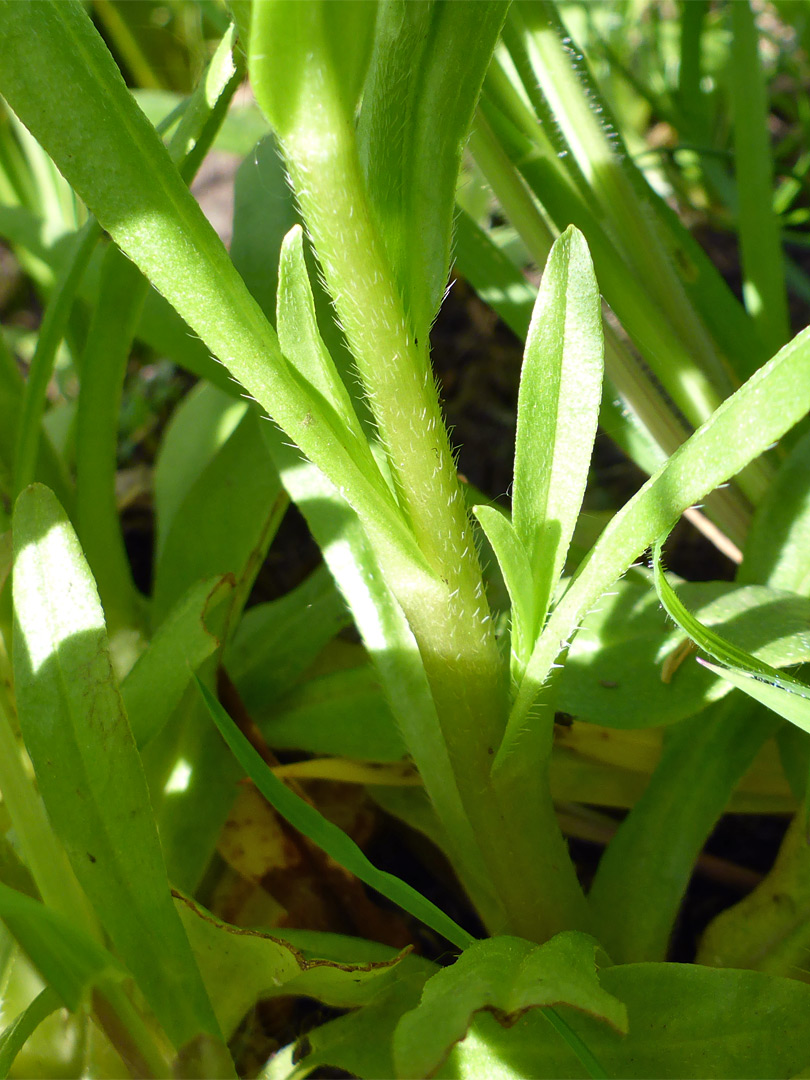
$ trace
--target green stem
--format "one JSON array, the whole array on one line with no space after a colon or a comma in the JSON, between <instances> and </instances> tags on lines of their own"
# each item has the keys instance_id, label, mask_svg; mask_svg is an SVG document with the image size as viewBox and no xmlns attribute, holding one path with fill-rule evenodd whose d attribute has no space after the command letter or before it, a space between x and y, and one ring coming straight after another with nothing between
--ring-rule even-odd
<instances>
[{"instance_id":1,"label":"green stem","mask_svg":"<svg viewBox=\"0 0 810 1080\"><path fill-rule=\"evenodd\" d=\"M391 573L388 580L408 619L420 649L462 803L506 914L506 923L489 929L543 940L563 929L585 925L585 903L554 818L547 782L535 775L520 791L490 784L490 765L503 729L506 700L505 669L493 634L478 561L429 362L428 341L416 342L369 210L353 130L334 98L320 86L312 108L300 110L305 120L282 134L282 144L295 188L339 316L352 349L390 461L397 495L421 551L437 576L436 589L415 591Z\"/></svg>"},{"instance_id":2,"label":"green stem","mask_svg":"<svg viewBox=\"0 0 810 1080\"><path fill-rule=\"evenodd\" d=\"M354 355L390 461L397 494L421 550L440 582L435 590L406 594L400 582L391 582L415 632L442 715L457 717L447 729L451 750L483 776L489 746L503 726L502 665L492 631L473 539L428 359L428 342L415 342L368 209L353 133L338 109L330 110L327 101L309 115L307 127L284 136L283 145L293 181L331 292Z\"/></svg>"}]
</instances>

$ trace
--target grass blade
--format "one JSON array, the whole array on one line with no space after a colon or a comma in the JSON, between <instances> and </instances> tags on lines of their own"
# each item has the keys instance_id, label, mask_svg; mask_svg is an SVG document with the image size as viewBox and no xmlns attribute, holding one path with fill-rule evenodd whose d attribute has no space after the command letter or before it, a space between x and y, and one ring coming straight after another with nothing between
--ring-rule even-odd
<instances>
[{"instance_id":1,"label":"grass blade","mask_svg":"<svg viewBox=\"0 0 810 1080\"><path fill-rule=\"evenodd\" d=\"M195 681L213 720L232 752L259 790L281 816L318 846L336 862L461 949L471 944L474 939L438 908L414 889L390 873L377 869L346 834L293 792L275 776L237 727L211 692L195 676Z\"/></svg>"},{"instance_id":2,"label":"grass blade","mask_svg":"<svg viewBox=\"0 0 810 1080\"><path fill-rule=\"evenodd\" d=\"M60 1007L62 1001L53 989L46 987L37 996L0 1035L0 1080L6 1080L15 1058L39 1024Z\"/></svg>"},{"instance_id":3,"label":"grass blade","mask_svg":"<svg viewBox=\"0 0 810 1080\"><path fill-rule=\"evenodd\" d=\"M97 223L91 219L75 237L71 255L57 281L43 320L24 393L14 464L14 495L18 493L35 478L35 469L39 446L41 421L45 406L47 389L52 373L58 347L63 337L79 284L101 234Z\"/></svg>"},{"instance_id":4,"label":"grass blade","mask_svg":"<svg viewBox=\"0 0 810 1080\"><path fill-rule=\"evenodd\" d=\"M735 645L698 621L684 606L667 580L661 565L661 551L663 540L659 539L653 546L653 562L655 586L662 604L670 616L699 648L720 663L714 664L704 660L699 661L716 674L727 680L751 697L804 730L810 732L810 686L782 672Z\"/></svg>"},{"instance_id":5,"label":"grass blade","mask_svg":"<svg viewBox=\"0 0 810 1080\"><path fill-rule=\"evenodd\" d=\"M733 101L737 191L739 206L738 226L744 275L743 288L744 301L766 347L773 353L790 337L784 263L778 219L773 209L773 171L768 124L769 105L758 49L758 32L749 0L737 0L729 8L733 33L729 72Z\"/></svg>"}]
</instances>

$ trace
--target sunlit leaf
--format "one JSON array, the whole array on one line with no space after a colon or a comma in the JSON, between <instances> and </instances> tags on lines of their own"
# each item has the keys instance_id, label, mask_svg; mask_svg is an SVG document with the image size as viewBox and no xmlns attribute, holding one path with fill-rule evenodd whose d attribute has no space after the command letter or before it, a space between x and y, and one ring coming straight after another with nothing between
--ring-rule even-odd
<instances>
[{"instance_id":1,"label":"sunlit leaf","mask_svg":"<svg viewBox=\"0 0 810 1080\"><path fill-rule=\"evenodd\" d=\"M49 817L65 848L78 879L104 927L172 1039L182 1044L202 1030L219 1033L178 916L174 911L143 770L112 671L103 614L95 586L72 527L51 491L35 484L20 495L14 513L14 600L15 604L14 669L20 725Z\"/></svg>"}]
</instances>

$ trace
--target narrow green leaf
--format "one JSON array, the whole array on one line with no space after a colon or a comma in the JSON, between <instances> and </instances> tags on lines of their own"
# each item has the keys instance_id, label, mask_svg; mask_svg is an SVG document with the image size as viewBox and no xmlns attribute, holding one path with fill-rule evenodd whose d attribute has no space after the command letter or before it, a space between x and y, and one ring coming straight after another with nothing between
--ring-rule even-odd
<instances>
[{"instance_id":1,"label":"narrow green leaf","mask_svg":"<svg viewBox=\"0 0 810 1080\"><path fill-rule=\"evenodd\" d=\"M97 929L85 897L77 882L63 848L54 834L39 792L23 759L23 753L11 717L11 708L5 704L6 694L0 695L0 787L5 808L15 829L21 852L35 883L34 892L38 891L46 903L86 932L92 935ZM12 874L3 880L18 887L12 867Z\"/></svg>"},{"instance_id":2,"label":"narrow green leaf","mask_svg":"<svg viewBox=\"0 0 810 1080\"><path fill-rule=\"evenodd\" d=\"M168 1064L156 1043L153 1025L147 1026L140 1011L135 1009L122 983L131 975L112 954L55 911L0 884L0 915L42 978L72 1013L93 1009L98 1022L107 1032L113 1044L126 1058L134 1075L162 1077L168 1074ZM234 1075L228 1071L223 1071L224 1076Z\"/></svg>"},{"instance_id":3,"label":"narrow green leaf","mask_svg":"<svg viewBox=\"0 0 810 1080\"><path fill-rule=\"evenodd\" d=\"M336 430L342 430L344 440L352 445L354 457L366 467L371 482L381 484L379 469L373 457L345 386L319 332L314 302L304 255L303 232L300 225L295 225L284 238L280 253L277 308L277 329L282 352L311 387L336 414L333 422Z\"/></svg>"},{"instance_id":4,"label":"narrow green leaf","mask_svg":"<svg viewBox=\"0 0 810 1080\"><path fill-rule=\"evenodd\" d=\"M124 378L134 334L149 285L139 271L114 245L109 244L102 260L100 289L81 359L81 377L76 419L76 464L77 486L75 521L78 535L98 588L111 634L118 628L138 626L143 618L143 602L135 587L120 525L115 489L118 433Z\"/></svg>"},{"instance_id":5,"label":"narrow green leaf","mask_svg":"<svg viewBox=\"0 0 810 1080\"><path fill-rule=\"evenodd\" d=\"M729 9L733 33L729 67L730 85L733 103L736 180L739 208L738 226L744 275L743 292L746 307L758 329L764 344L772 352L782 346L789 336L789 324L784 262L778 218L773 208L773 167L768 119L770 106L759 54L758 31L754 13L748 0L737 0Z\"/></svg>"},{"instance_id":6,"label":"narrow green leaf","mask_svg":"<svg viewBox=\"0 0 810 1080\"><path fill-rule=\"evenodd\" d=\"M142 766L112 672L103 615L95 587L75 535L62 508L48 489L36 484L22 492L14 511L15 577L14 669L20 724L49 816L65 847L74 870L107 933L138 980L144 994L172 1040L181 1045L202 1030L218 1035L217 1026L183 931L172 904Z\"/></svg>"},{"instance_id":7,"label":"narrow green leaf","mask_svg":"<svg viewBox=\"0 0 810 1080\"><path fill-rule=\"evenodd\" d=\"M121 531L115 492L116 447L124 376L134 336L149 289L148 281L114 245L110 245L103 258L99 291L80 366L81 376L76 422L77 530L98 586L109 628L137 625L143 622L143 602L135 589ZM234 30L232 26L221 40L205 74L188 101L169 145L170 154L187 180L192 179L226 111L241 76L234 63L232 52Z\"/></svg>"},{"instance_id":8,"label":"narrow green leaf","mask_svg":"<svg viewBox=\"0 0 810 1080\"><path fill-rule=\"evenodd\" d=\"M702 660L706 667L767 707L805 730L810 732L810 686L784 673L734 645L723 637L700 623L683 605L667 580L661 565L661 550L663 541L659 538L652 547L656 590L662 603L670 616L700 649L718 661L723 667Z\"/></svg>"},{"instance_id":9,"label":"narrow green leaf","mask_svg":"<svg viewBox=\"0 0 810 1080\"><path fill-rule=\"evenodd\" d=\"M777 714L805 731L810 732L810 686L795 680L788 680L784 675L775 683L764 682L761 675L713 664L704 660L699 660L704 666Z\"/></svg>"},{"instance_id":10,"label":"narrow green leaf","mask_svg":"<svg viewBox=\"0 0 810 1080\"><path fill-rule=\"evenodd\" d=\"M581 564L568 589L556 607L534 651L508 723L507 732L494 764L500 768L526 728L526 716L550 671L552 663L575 630L581 618L656 538L664 533L681 512L747 465L810 411L810 331L803 331L722 405L712 416L661 468L609 523L586 559Z\"/></svg>"},{"instance_id":11,"label":"narrow green leaf","mask_svg":"<svg viewBox=\"0 0 810 1080\"><path fill-rule=\"evenodd\" d=\"M497 937L475 943L465 950L452 966L441 970L426 983L419 1006L404 1015L397 1027L394 1038L394 1055L398 1078L417 1078L433 1075L453 1046L465 1036L476 1013L484 1009L492 1012L504 1027L511 1027L529 1010L567 1005L608 1023L621 1033L627 1032L627 1013L623 1004L600 986L595 959L598 942L584 934L566 931L540 946L515 937Z\"/></svg>"},{"instance_id":12,"label":"narrow green leaf","mask_svg":"<svg viewBox=\"0 0 810 1080\"><path fill-rule=\"evenodd\" d=\"M545 268L528 335L519 391L513 494L513 526L528 555L534 581L535 623L529 628L530 648L540 631L564 563L585 490L601 399L603 348L599 291L585 240L572 226L555 242Z\"/></svg>"},{"instance_id":13,"label":"narrow green leaf","mask_svg":"<svg viewBox=\"0 0 810 1080\"><path fill-rule=\"evenodd\" d=\"M96 221L90 220L75 237L71 256L57 280L41 327L24 394L21 417L18 428L14 468L14 496L35 479L34 473L39 447L41 422L46 402L47 387L50 381L58 347L62 341L79 284L101 234Z\"/></svg>"},{"instance_id":14,"label":"narrow green leaf","mask_svg":"<svg viewBox=\"0 0 810 1080\"><path fill-rule=\"evenodd\" d=\"M687 435L671 419L669 410L657 394L651 404L649 387L636 374L638 366L609 325L604 325L606 370L599 421L601 427L626 455L650 475L661 465L664 456L661 446L674 450ZM505 255L486 232L462 209L457 214L454 250L456 267L485 303L494 310L523 341L527 336L537 292L526 279L518 266Z\"/></svg>"},{"instance_id":15,"label":"narrow green leaf","mask_svg":"<svg viewBox=\"0 0 810 1080\"><path fill-rule=\"evenodd\" d=\"M0 1035L0 1080L6 1080L15 1058L39 1024L60 1007L61 1001L59 996L51 987L46 987L37 996Z\"/></svg>"},{"instance_id":16,"label":"narrow green leaf","mask_svg":"<svg viewBox=\"0 0 810 1080\"><path fill-rule=\"evenodd\" d=\"M699 314L699 307L689 299L684 285L692 263L687 255L679 262L681 244L668 233L657 199L626 147L582 53L564 25L552 0L534 0L511 7L505 38L522 75L525 90L549 128L548 139L555 142L554 153L569 150L571 163L564 156L560 162L574 184L581 176L586 199L601 220L637 289L648 297L669 334L680 339L689 378L696 390L702 385L711 400L711 378L717 390L725 393L728 388L715 346ZM521 67L521 50L526 54L527 68Z\"/></svg>"},{"instance_id":17,"label":"narrow green leaf","mask_svg":"<svg viewBox=\"0 0 810 1080\"><path fill-rule=\"evenodd\" d=\"M202 379L183 399L174 410L162 438L155 466L153 481L157 530L155 564L159 564L173 520L193 486L240 423L249 407L249 403Z\"/></svg>"},{"instance_id":18,"label":"narrow green leaf","mask_svg":"<svg viewBox=\"0 0 810 1080\"><path fill-rule=\"evenodd\" d=\"M317 810L291 791L281 780L277 779L208 689L196 678L197 684L213 720L229 747L248 775L281 816L316 844L340 865L460 948L465 948L474 939L420 893L390 873L378 870L343 831L325 819Z\"/></svg>"},{"instance_id":19,"label":"narrow green leaf","mask_svg":"<svg viewBox=\"0 0 810 1080\"><path fill-rule=\"evenodd\" d=\"M0 90L122 250L135 263L230 371L317 464L340 485L347 499L360 508L366 524L398 566L423 575L427 570L387 487L370 484L311 390L283 359L276 336L232 264L225 249L185 185L158 136L129 93L116 66L80 3L42 0L33 7L3 0L0 10Z\"/></svg>"},{"instance_id":20,"label":"narrow green leaf","mask_svg":"<svg viewBox=\"0 0 810 1080\"><path fill-rule=\"evenodd\" d=\"M461 159L473 111L508 5L504 0L464 0L450 4L432 3L414 4L404 0L380 4L374 47L358 124L358 144L372 209L417 339L425 341L446 289L450 260L454 195Z\"/></svg>"},{"instance_id":21,"label":"narrow green leaf","mask_svg":"<svg viewBox=\"0 0 810 1080\"><path fill-rule=\"evenodd\" d=\"M260 428L267 423L254 408L245 414L230 436L198 476L193 461L175 475L175 481L194 479L174 515L162 545L155 573L152 615L154 626L159 626L174 606L192 585L215 575L233 574L235 589L231 605L236 615L247 598L247 593L287 509L288 500L263 441ZM227 410L223 419L229 426L231 413ZM173 437L174 446L186 425Z\"/></svg>"},{"instance_id":22,"label":"narrow green leaf","mask_svg":"<svg viewBox=\"0 0 810 1080\"><path fill-rule=\"evenodd\" d=\"M537 624L534 583L532 579L532 569L527 552L508 517L494 507L481 505L473 507L473 513L479 522L497 558L511 600L512 630L513 677L518 676L524 668L533 647L535 628Z\"/></svg>"}]
</instances>

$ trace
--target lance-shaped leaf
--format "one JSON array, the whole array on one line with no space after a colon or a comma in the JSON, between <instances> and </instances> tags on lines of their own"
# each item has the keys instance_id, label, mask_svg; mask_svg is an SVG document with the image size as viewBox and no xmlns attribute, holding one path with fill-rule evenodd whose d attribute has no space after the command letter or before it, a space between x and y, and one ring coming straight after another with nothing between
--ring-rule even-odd
<instances>
[{"instance_id":1,"label":"lance-shaped leaf","mask_svg":"<svg viewBox=\"0 0 810 1080\"><path fill-rule=\"evenodd\" d=\"M132 98L114 62L80 3L42 0L34 6L0 2L0 91L114 240L229 370L319 467L332 477L350 503L360 508L366 522L400 569L421 578L428 571L383 480L370 477L364 460L355 461L331 410L322 407L322 400L283 358L275 335L181 177L155 131Z\"/></svg>"},{"instance_id":2,"label":"lance-shaped leaf","mask_svg":"<svg viewBox=\"0 0 810 1080\"><path fill-rule=\"evenodd\" d=\"M277 310L277 328L281 349L286 357L335 411L347 428L347 432L358 444L357 450L368 455L370 467L376 473L377 467L372 457L346 388L319 332L314 301L305 260L302 227L296 224L285 236L280 253Z\"/></svg>"},{"instance_id":3,"label":"lance-shaped leaf","mask_svg":"<svg viewBox=\"0 0 810 1080\"><path fill-rule=\"evenodd\" d=\"M545 631L535 646L508 722L507 731L495 758L494 769L499 770L527 731L526 718L556 658L584 614L658 536L668 529L680 513L739 471L800 420L810 410L810 331L803 331L718 408L711 418L683 444L610 522L585 560L581 563L566 593L555 607Z\"/></svg>"},{"instance_id":4,"label":"lance-shaped leaf","mask_svg":"<svg viewBox=\"0 0 810 1080\"><path fill-rule=\"evenodd\" d=\"M120 982L129 976L121 964L100 944L72 925L69 921L40 902L0 883L0 916L42 977L58 995L58 1002L73 1011L89 1004L91 989L103 982Z\"/></svg>"},{"instance_id":5,"label":"lance-shaped leaf","mask_svg":"<svg viewBox=\"0 0 810 1080\"><path fill-rule=\"evenodd\" d=\"M519 393L514 475L513 518L514 530L527 552L533 575L536 623L531 631L534 637L539 633L557 581L561 573L583 497L599 413L603 366L603 344L599 293L585 238L572 226L556 241L548 260L534 310L526 346Z\"/></svg>"},{"instance_id":6,"label":"lance-shaped leaf","mask_svg":"<svg viewBox=\"0 0 810 1080\"><path fill-rule=\"evenodd\" d=\"M162 1076L167 1074L168 1064L139 1012L133 1006L123 984L130 974L110 952L63 916L37 901L0 883L0 916L48 986L0 1037L0 1076L6 1077L8 1067L33 1029L56 1007L63 1005L74 1013L92 1007L98 1021L129 1065L132 1075ZM220 1075L229 1075L227 1064Z\"/></svg>"},{"instance_id":7,"label":"lance-shaped leaf","mask_svg":"<svg viewBox=\"0 0 810 1080\"><path fill-rule=\"evenodd\" d=\"M526 550L508 517L493 506L480 505L473 507L473 512L495 553L511 601L512 631L511 647L512 652L513 676L517 667L521 673L533 647L536 622L535 613L535 598L531 568Z\"/></svg>"},{"instance_id":8,"label":"lance-shaped leaf","mask_svg":"<svg viewBox=\"0 0 810 1080\"><path fill-rule=\"evenodd\" d=\"M172 902L142 766L111 668L104 618L96 589L73 529L53 494L39 484L22 492L14 512L15 576L14 670L20 724L48 814L65 847L74 870L100 920L172 1040L181 1046L202 1031L218 1036L218 1028L187 941Z\"/></svg>"}]
</instances>

